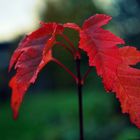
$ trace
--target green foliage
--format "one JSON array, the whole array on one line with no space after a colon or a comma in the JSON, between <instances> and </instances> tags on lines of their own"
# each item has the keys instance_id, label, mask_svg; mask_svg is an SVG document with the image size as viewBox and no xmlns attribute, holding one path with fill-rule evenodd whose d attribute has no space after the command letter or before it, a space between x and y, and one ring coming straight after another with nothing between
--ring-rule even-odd
<instances>
[{"instance_id":1,"label":"green foliage","mask_svg":"<svg viewBox=\"0 0 140 140\"><path fill-rule=\"evenodd\" d=\"M42 14L42 19L50 22L50 21L54 21L62 23L68 22L66 21L73 22L79 24L80 24L87 18L92 15L96 13L102 13L100 12L102 11L97 9L92 1L93 0L68 0L70 1L62 0L56 1L48 0L46 4L46 12L42 12L45 14Z\"/></svg>"}]
</instances>

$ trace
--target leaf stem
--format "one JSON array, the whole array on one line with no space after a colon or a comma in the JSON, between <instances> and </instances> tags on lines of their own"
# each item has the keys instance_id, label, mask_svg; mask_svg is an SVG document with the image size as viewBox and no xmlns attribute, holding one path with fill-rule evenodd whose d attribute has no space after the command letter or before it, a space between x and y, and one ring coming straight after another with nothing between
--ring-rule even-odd
<instances>
[{"instance_id":1,"label":"leaf stem","mask_svg":"<svg viewBox=\"0 0 140 140\"><path fill-rule=\"evenodd\" d=\"M61 34L61 35L72 48L74 51L75 52L76 52L76 48L75 47L68 37L64 34Z\"/></svg>"},{"instance_id":2,"label":"leaf stem","mask_svg":"<svg viewBox=\"0 0 140 140\"><path fill-rule=\"evenodd\" d=\"M78 95L79 111L79 129L80 139L78 140L84 140L83 124L83 110L82 95L82 86L83 86L81 81L81 77L80 64L80 60L78 57L76 60L76 65L77 75L78 81L77 85Z\"/></svg>"},{"instance_id":3,"label":"leaf stem","mask_svg":"<svg viewBox=\"0 0 140 140\"><path fill-rule=\"evenodd\" d=\"M88 75L91 71L91 67L89 67L87 71L85 73L81 81L82 81L82 85L86 79Z\"/></svg>"},{"instance_id":4,"label":"leaf stem","mask_svg":"<svg viewBox=\"0 0 140 140\"><path fill-rule=\"evenodd\" d=\"M67 50L74 56L73 50L67 46L63 43L59 42L54 43L57 45L59 45L66 49Z\"/></svg>"},{"instance_id":5,"label":"leaf stem","mask_svg":"<svg viewBox=\"0 0 140 140\"><path fill-rule=\"evenodd\" d=\"M76 82L78 81L77 77L72 73L74 72L72 72L63 64L57 59L56 58L52 58L52 61L56 63L64 69L67 71L65 72L68 72Z\"/></svg>"}]
</instances>

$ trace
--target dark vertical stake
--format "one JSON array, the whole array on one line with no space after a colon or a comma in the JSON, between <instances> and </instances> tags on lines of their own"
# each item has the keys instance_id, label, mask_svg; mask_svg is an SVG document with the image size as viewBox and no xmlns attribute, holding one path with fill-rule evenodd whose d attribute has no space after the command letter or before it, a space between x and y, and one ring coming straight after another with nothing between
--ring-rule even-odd
<instances>
[{"instance_id":1,"label":"dark vertical stake","mask_svg":"<svg viewBox=\"0 0 140 140\"><path fill-rule=\"evenodd\" d=\"M76 60L77 75L78 80L77 83L78 96L79 108L79 126L80 136L80 140L84 140L83 125L83 110L82 95L82 84L81 77L80 64L80 60L78 57Z\"/></svg>"}]
</instances>

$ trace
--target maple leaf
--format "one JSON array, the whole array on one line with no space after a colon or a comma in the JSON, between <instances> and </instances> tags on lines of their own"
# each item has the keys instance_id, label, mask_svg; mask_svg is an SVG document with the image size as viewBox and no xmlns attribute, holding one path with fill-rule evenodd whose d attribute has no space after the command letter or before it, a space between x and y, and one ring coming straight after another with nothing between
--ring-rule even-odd
<instances>
[{"instance_id":1,"label":"maple leaf","mask_svg":"<svg viewBox=\"0 0 140 140\"><path fill-rule=\"evenodd\" d=\"M96 14L96 15L91 17L85 21L80 32L80 37L79 48L83 49L87 54L89 58L89 65L91 66L95 66L98 74L99 75L103 78L103 81L107 90L111 90L112 85L114 81L114 71L116 71L118 64L119 66L120 60L118 53L119 52L117 47L115 46L118 44L124 44L124 41L110 32L100 27L108 23L111 19L111 17L103 14Z\"/></svg>"},{"instance_id":2,"label":"maple leaf","mask_svg":"<svg viewBox=\"0 0 140 140\"><path fill-rule=\"evenodd\" d=\"M116 95L119 100L121 104L122 112L125 113L129 113L131 121L139 128L140 128L140 70L137 69L130 66L130 65L134 65L139 62L140 62L140 51L136 50L136 48L127 46L126 47L120 48L119 51L122 61L122 63L118 66L115 78L116 80L113 87L113 91L116 92Z\"/></svg>"},{"instance_id":3,"label":"maple leaf","mask_svg":"<svg viewBox=\"0 0 140 140\"><path fill-rule=\"evenodd\" d=\"M80 32L80 37L79 48L80 48L86 52L89 58L89 65L91 66L95 66L97 70L98 75L99 75L103 78L103 82L105 87L107 91L111 91L116 92L116 95L119 100L121 104L123 114L124 113L129 113L131 121L138 127L140 128L140 70L131 67L128 65L134 65L138 62L140 62L140 52L138 51L133 47L131 47L127 46L119 49L116 45L119 44L124 44L124 41L110 32L101 28L101 26L102 26L108 23L111 19L111 17L103 14L98 14L96 15L91 17L87 20L86 20L81 28L77 25L73 23L68 23L64 25L64 26L75 30L79 32Z\"/></svg>"},{"instance_id":4,"label":"maple leaf","mask_svg":"<svg viewBox=\"0 0 140 140\"><path fill-rule=\"evenodd\" d=\"M21 42L19 45L19 46L15 51L11 59L9 69L10 70L15 63L15 68L17 72L16 72L15 76L11 79L10 84L9 84L12 89L12 91L11 106L14 114L14 118L17 118L19 108L23 99L23 97L30 84L35 82L36 79L38 74L43 67L49 62L53 59L51 51L52 48L55 43L55 37L57 34L61 34L63 31L63 26L55 23L50 23L46 24L44 23L40 23L43 25L39 29L26 36Z\"/></svg>"},{"instance_id":5,"label":"maple leaf","mask_svg":"<svg viewBox=\"0 0 140 140\"><path fill-rule=\"evenodd\" d=\"M101 15L96 15L91 17L87 20L85 22L82 28L82 30L80 30L80 43L79 47L85 51L86 51L88 56L89 56L89 65L91 66L95 66L97 70L98 75L99 75L103 78L103 82L107 91L111 91L116 92L116 95L119 99L121 103L122 111L124 113L129 113L131 121L138 127L140 128L140 70L131 67L128 65L134 65L138 62L140 62L140 52L138 51L133 47L129 47L127 46L119 49L116 45L119 44L124 44L124 41L111 33L101 28L101 26L106 25L111 18L111 17L105 15L99 14Z\"/></svg>"}]
</instances>

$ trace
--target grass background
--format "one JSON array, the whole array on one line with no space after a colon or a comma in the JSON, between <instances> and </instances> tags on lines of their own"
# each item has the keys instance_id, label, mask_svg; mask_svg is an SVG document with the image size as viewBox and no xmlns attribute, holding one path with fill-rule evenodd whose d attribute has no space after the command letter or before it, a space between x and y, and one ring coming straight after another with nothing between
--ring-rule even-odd
<instances>
[{"instance_id":1,"label":"grass background","mask_svg":"<svg viewBox=\"0 0 140 140\"><path fill-rule=\"evenodd\" d=\"M77 140L79 132L78 127L79 129L78 122L78 107L76 91L53 91L49 93L42 92L42 94L38 93L32 94L28 93L25 98L23 103L20 109L20 113L19 117L15 122L12 118L12 113L8 102L1 107L0 120L0 140L16 140L14 139L21 140ZM97 91L84 91L83 97L84 107L84 122L85 140L121 140L136 139L140 138L140 135L138 129L130 123L127 115L122 115L118 107L113 102L117 102L113 94L106 94L104 90L101 89Z\"/></svg>"}]
</instances>

